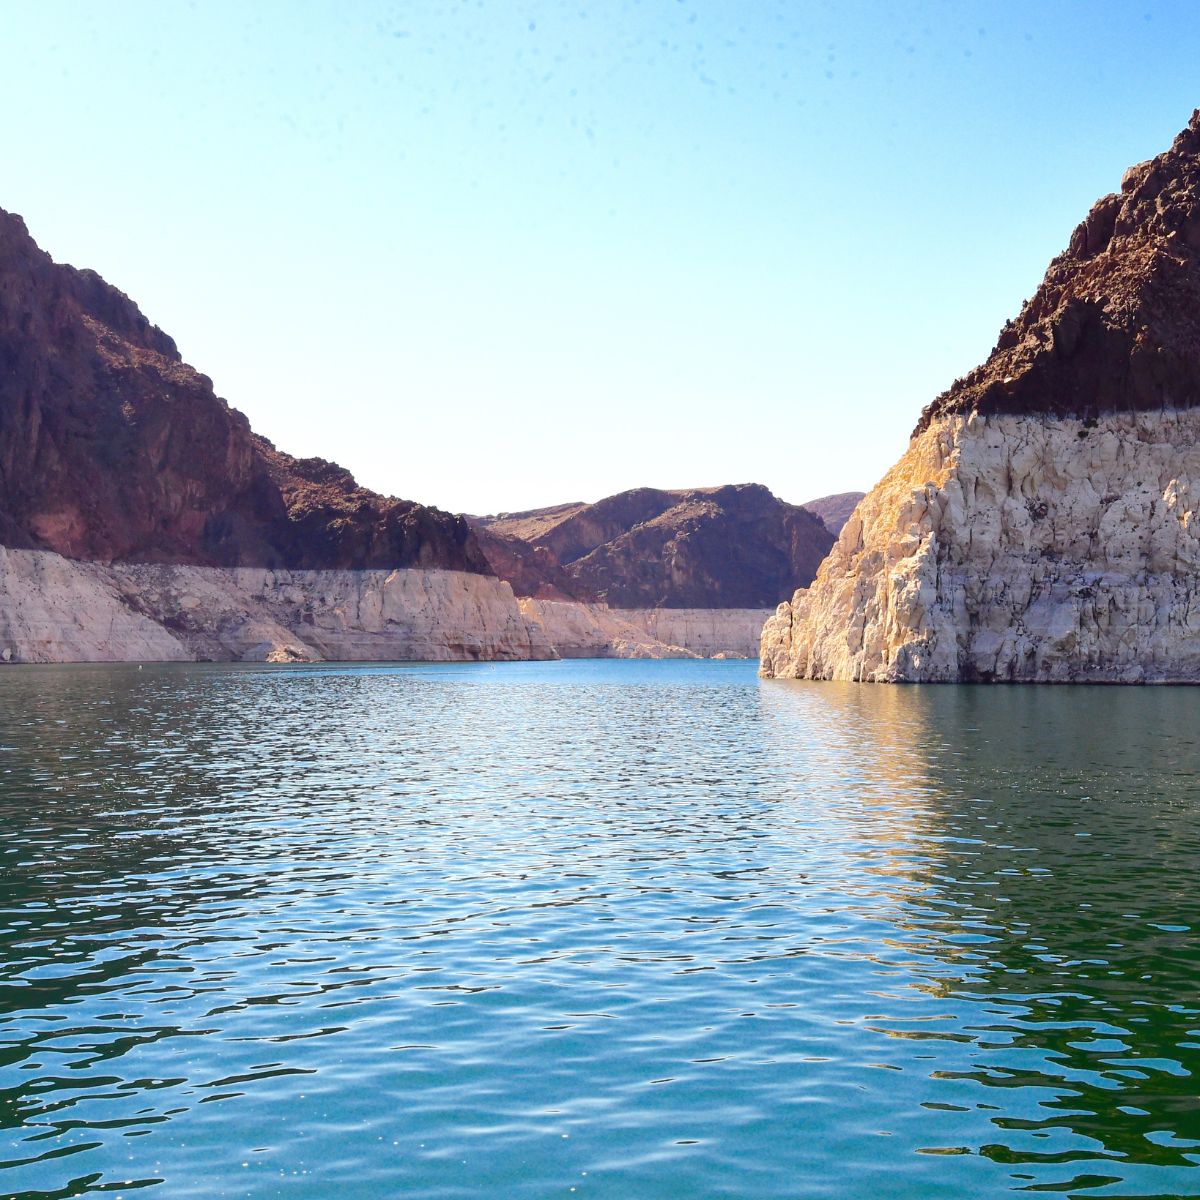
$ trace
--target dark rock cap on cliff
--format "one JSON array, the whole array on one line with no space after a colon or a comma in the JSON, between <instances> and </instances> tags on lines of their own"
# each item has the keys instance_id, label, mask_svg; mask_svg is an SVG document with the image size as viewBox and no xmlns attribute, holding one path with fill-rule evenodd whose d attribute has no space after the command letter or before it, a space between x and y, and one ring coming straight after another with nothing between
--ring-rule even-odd
<instances>
[{"instance_id":1,"label":"dark rock cap on cliff","mask_svg":"<svg viewBox=\"0 0 1200 1200\"><path fill-rule=\"evenodd\" d=\"M591 504L577 503L491 517L471 518L493 569L521 595L606 602L615 608L764 608L773 606L810 583L834 539L820 519L803 508L782 502L760 484L746 484L686 490L634 489Z\"/></svg>"},{"instance_id":2,"label":"dark rock cap on cliff","mask_svg":"<svg viewBox=\"0 0 1200 1200\"><path fill-rule=\"evenodd\" d=\"M320 459L296 460L252 432L245 417L215 395L211 381L183 362L171 338L151 324L130 299L93 272L55 263L31 239L21 218L0 210L0 545L48 549L72 558L295 568L438 567L492 573L464 519L413 502L383 497L358 486L348 471Z\"/></svg>"},{"instance_id":3,"label":"dark rock cap on cliff","mask_svg":"<svg viewBox=\"0 0 1200 1200\"><path fill-rule=\"evenodd\" d=\"M1007 322L989 359L936 399L923 413L917 431L946 413L1044 413L1087 418L1110 412L1193 407L1200 404L1200 113L1198 109L1167 152L1127 170L1119 192L1101 198L1072 234L1068 248L1052 261L1041 285L1016 318Z\"/></svg>"}]
</instances>

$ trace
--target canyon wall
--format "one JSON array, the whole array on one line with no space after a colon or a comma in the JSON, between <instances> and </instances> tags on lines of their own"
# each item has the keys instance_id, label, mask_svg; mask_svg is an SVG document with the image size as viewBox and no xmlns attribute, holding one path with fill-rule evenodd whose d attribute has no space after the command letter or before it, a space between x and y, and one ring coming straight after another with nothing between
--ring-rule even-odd
<instances>
[{"instance_id":1,"label":"canyon wall","mask_svg":"<svg viewBox=\"0 0 1200 1200\"><path fill-rule=\"evenodd\" d=\"M93 272L56 263L34 243L20 217L0 210L0 658L8 662L143 659L476 659L553 657L553 651L521 616L510 588L495 577L462 517L361 488L347 470L319 458L294 459L251 430L246 418L215 393L211 381L182 360L172 339L149 322L130 299Z\"/></svg>"},{"instance_id":2,"label":"canyon wall","mask_svg":"<svg viewBox=\"0 0 1200 1200\"><path fill-rule=\"evenodd\" d=\"M417 567L492 574L466 522L456 515L361 488L347 470L320 458L292 458L252 431L246 418L215 393L211 380L183 361L172 339L145 318L133 301L94 272L56 263L33 241L20 217L0 210L0 545L45 550L82 560L320 569Z\"/></svg>"},{"instance_id":3,"label":"canyon wall","mask_svg":"<svg viewBox=\"0 0 1200 1200\"><path fill-rule=\"evenodd\" d=\"M516 599L507 582L470 572L405 568L390 570L306 570L208 567L185 564L110 564L69 559L50 551L0 548L0 663L136 661L491 661L591 657L752 657L766 612L758 610L609 610L605 605Z\"/></svg>"},{"instance_id":4,"label":"canyon wall","mask_svg":"<svg viewBox=\"0 0 1200 1200\"><path fill-rule=\"evenodd\" d=\"M809 580L832 539L820 520L752 484L674 493L642 488L592 505L570 504L505 521L462 517L362 488L347 470L320 458L293 458L257 434L128 297L93 272L57 263L33 241L21 217L0 210L0 660L12 662L179 659L358 660L524 659L583 655L750 654L761 607ZM521 613L516 593L565 602L567 607ZM606 600L634 606L620 617L607 611ZM669 616L641 610L678 604Z\"/></svg>"}]
</instances>

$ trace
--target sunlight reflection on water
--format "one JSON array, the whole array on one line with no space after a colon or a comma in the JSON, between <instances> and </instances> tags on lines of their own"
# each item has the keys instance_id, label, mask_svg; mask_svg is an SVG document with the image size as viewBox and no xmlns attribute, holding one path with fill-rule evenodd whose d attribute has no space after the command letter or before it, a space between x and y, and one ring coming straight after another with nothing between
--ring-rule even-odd
<instances>
[{"instance_id":1,"label":"sunlight reflection on water","mask_svg":"<svg viewBox=\"0 0 1200 1200\"><path fill-rule=\"evenodd\" d=\"M608 1197L985 1196L1030 1188L1059 1195L1184 1195L1199 1191L1197 880L1197 742L1183 690L856 687L757 681L752 663L573 663L418 667L64 667L0 672L0 1192L44 1199L147 1186L172 1196L418 1197L587 1195Z\"/></svg>"}]
</instances>

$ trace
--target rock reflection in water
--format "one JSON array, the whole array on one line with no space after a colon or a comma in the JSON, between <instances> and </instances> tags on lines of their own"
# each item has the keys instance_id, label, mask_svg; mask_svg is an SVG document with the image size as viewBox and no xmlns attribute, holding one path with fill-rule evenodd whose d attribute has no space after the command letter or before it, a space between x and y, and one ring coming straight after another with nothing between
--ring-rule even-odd
<instances>
[{"instance_id":1,"label":"rock reflection in water","mask_svg":"<svg viewBox=\"0 0 1200 1200\"><path fill-rule=\"evenodd\" d=\"M836 762L858 761L854 802L840 784L831 793L832 812L857 827L862 852L871 842L887 849L875 877L886 881L882 892L861 891L875 902L890 896L898 944L910 952L911 988L926 991L937 1015L913 1022L878 1021L881 1033L937 1048L928 1076L935 1088L921 1104L937 1115L938 1144L926 1151L977 1153L1012 1168L1012 1179L1063 1192L1137 1182L1151 1194L1174 1195L1178 1176L1155 1168L1188 1168L1200 1161L1200 1112L1196 1080L1200 1057L1196 880L1200 878L1200 741L1184 693L1172 690L1115 691L1103 688L900 688L790 684L783 700L774 688L763 692L776 704L820 710L824 745ZM796 796L811 794L811 763L791 754ZM945 1052L957 1042L961 1051L948 1063Z\"/></svg>"}]
</instances>

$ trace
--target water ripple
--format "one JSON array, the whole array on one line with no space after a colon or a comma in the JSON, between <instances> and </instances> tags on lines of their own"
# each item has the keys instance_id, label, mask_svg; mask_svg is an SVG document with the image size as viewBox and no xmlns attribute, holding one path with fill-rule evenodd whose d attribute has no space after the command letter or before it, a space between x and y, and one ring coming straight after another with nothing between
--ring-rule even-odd
<instances>
[{"instance_id":1,"label":"water ripple","mask_svg":"<svg viewBox=\"0 0 1200 1200\"><path fill-rule=\"evenodd\" d=\"M1197 734L1177 690L883 688L758 682L751 664L686 662L379 667L85 667L0 672L0 1191L27 1200L156 1189L168 1197L621 1197L981 1197L1027 1191L1076 1196L1180 1196L1200 1193L1200 964L1194 927L1200 846Z\"/></svg>"}]
</instances>

